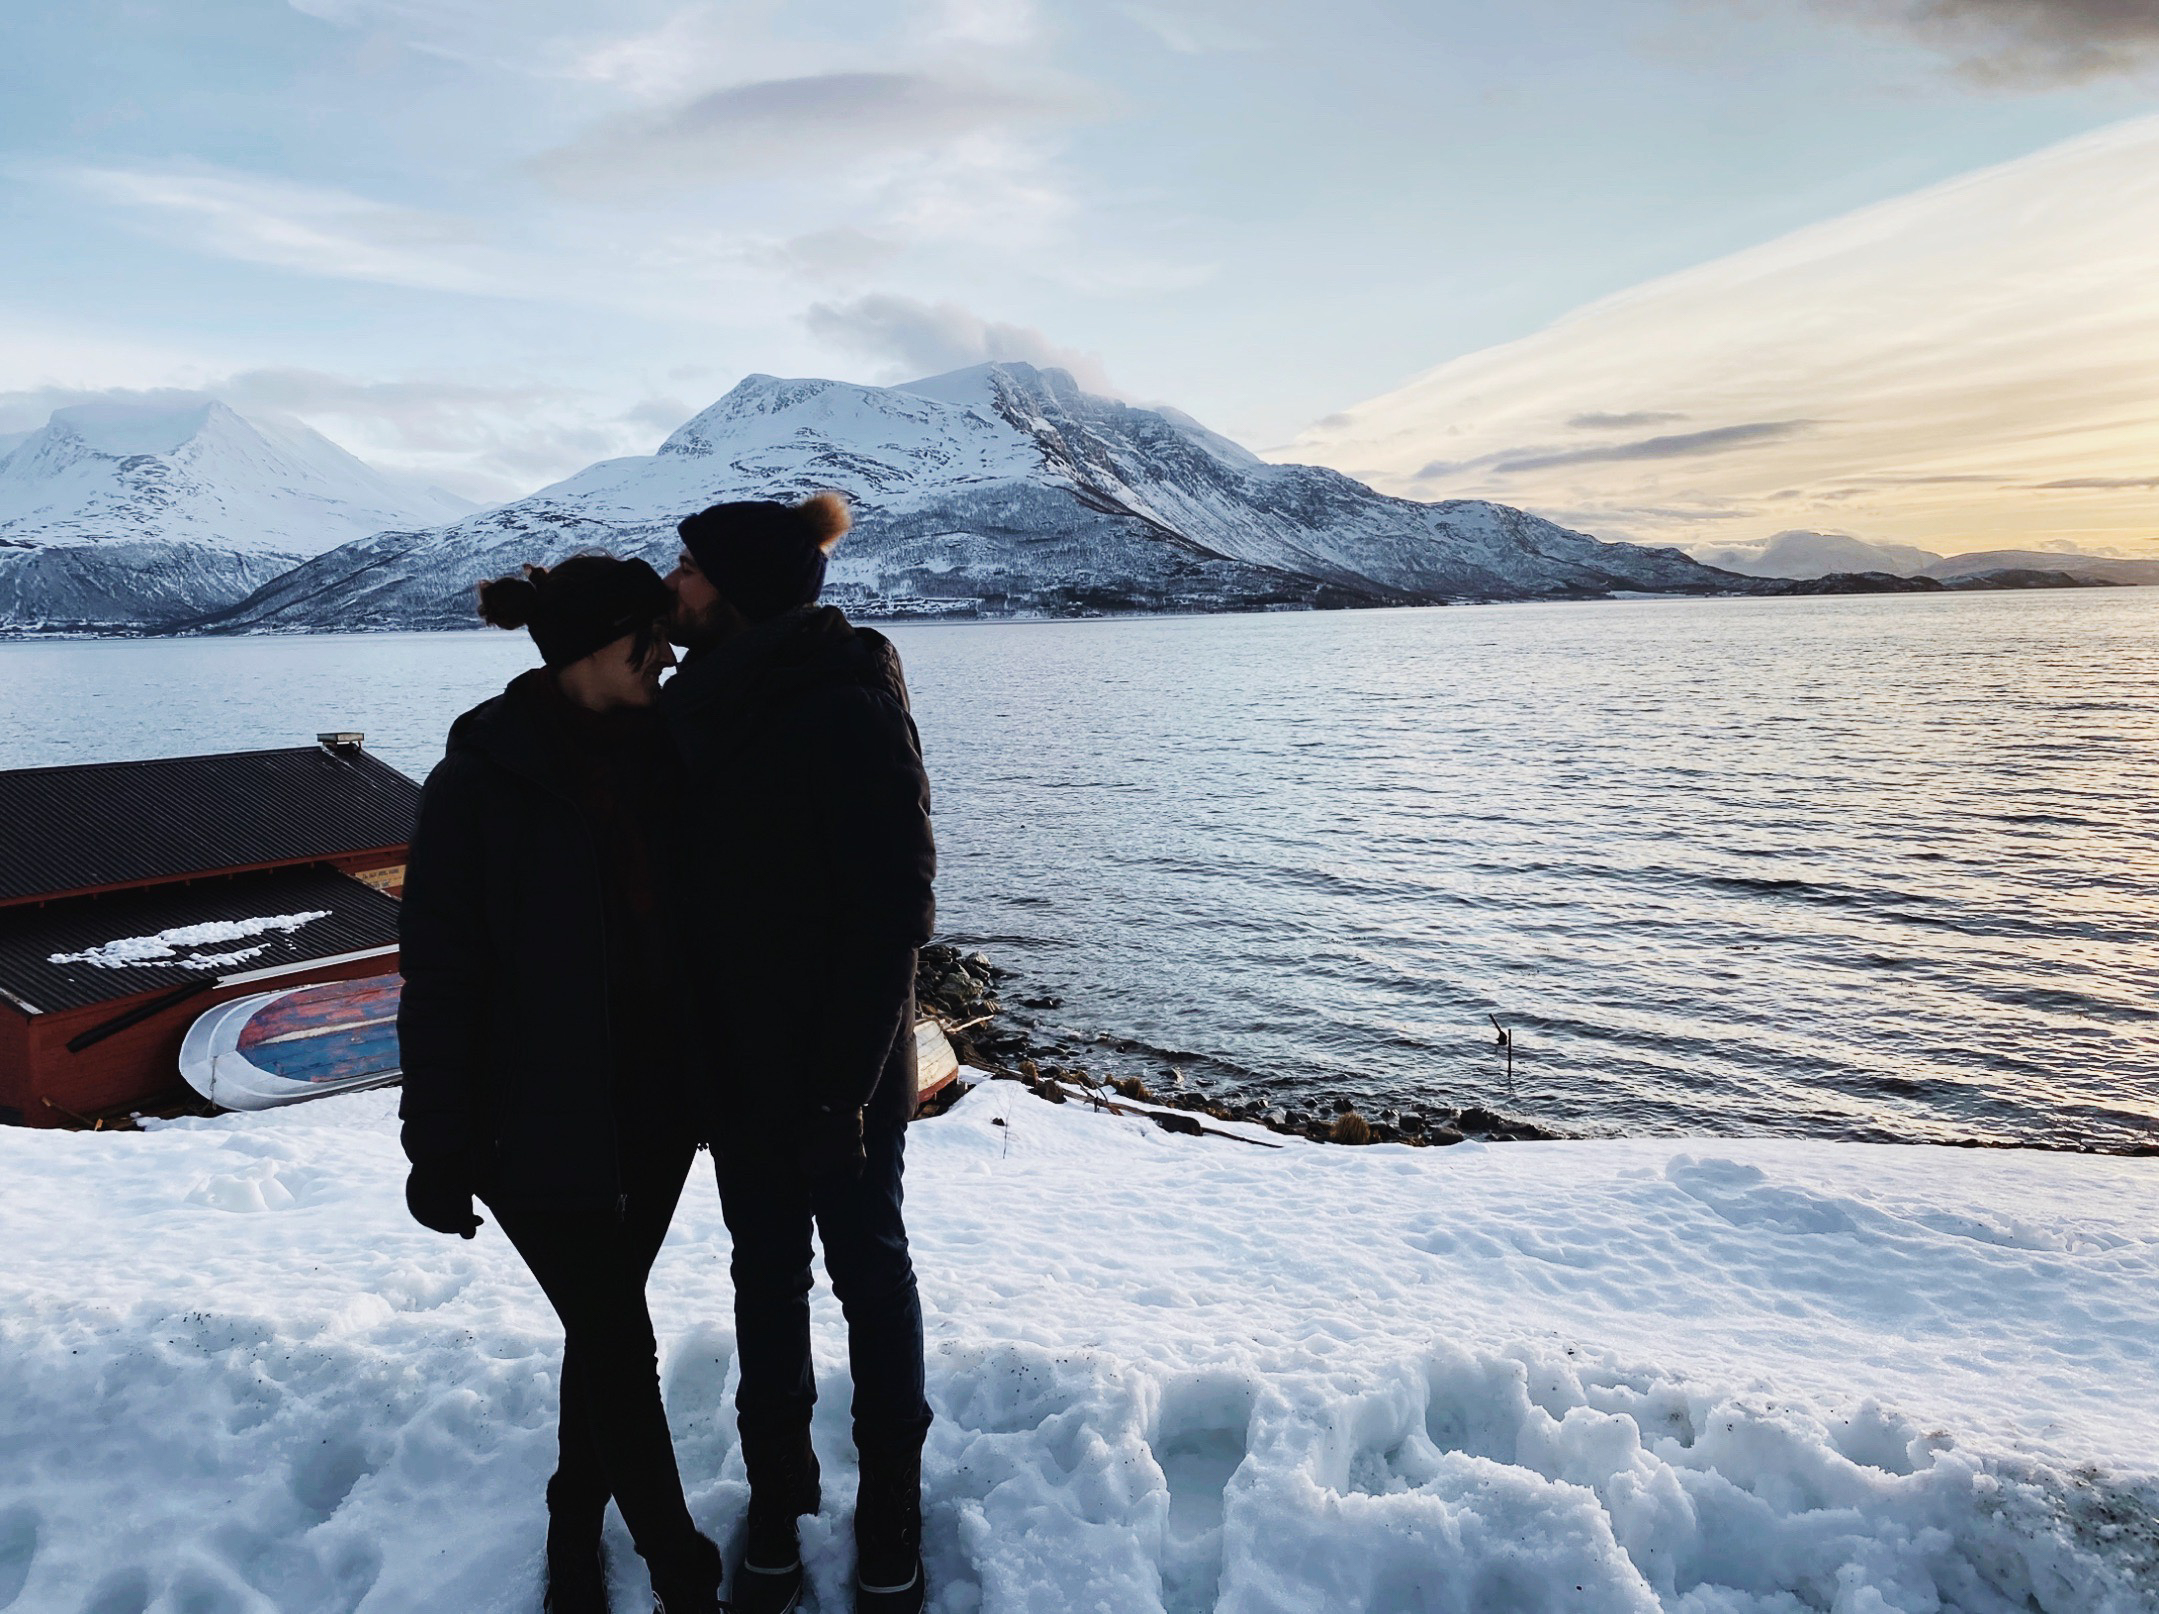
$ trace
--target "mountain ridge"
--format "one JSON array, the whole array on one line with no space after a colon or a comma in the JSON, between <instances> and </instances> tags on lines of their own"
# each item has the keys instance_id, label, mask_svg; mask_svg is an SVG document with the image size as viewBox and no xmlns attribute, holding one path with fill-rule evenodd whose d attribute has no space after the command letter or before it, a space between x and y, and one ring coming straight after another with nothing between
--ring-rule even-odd
<instances>
[{"instance_id":1,"label":"mountain ridge","mask_svg":"<svg viewBox=\"0 0 2159 1614\"><path fill-rule=\"evenodd\" d=\"M157 629L230 605L295 564L386 526L452 518L470 507L439 490L419 490L375 469L303 425L247 418L204 393L102 400L55 409L43 427L16 436L0 456L0 628Z\"/></svg>"},{"instance_id":2,"label":"mountain ridge","mask_svg":"<svg viewBox=\"0 0 2159 1614\"><path fill-rule=\"evenodd\" d=\"M2015 572L2060 572L2085 583L2159 584L2159 560L2092 555L2071 549L2000 549L1944 554L1907 544L1859 538L1853 535L1796 529L1780 532L1757 544L1695 545L1689 551L1705 563L1749 576L1809 582L1840 574L1880 573L1897 577L1956 582Z\"/></svg>"},{"instance_id":3,"label":"mountain ridge","mask_svg":"<svg viewBox=\"0 0 2159 1614\"><path fill-rule=\"evenodd\" d=\"M653 454L604 460L528 496L439 527L386 530L328 550L196 625L204 630L465 626L476 579L595 545L671 563L679 517L723 498L791 498L835 488L856 506L856 530L832 558L829 596L861 615L1067 615L1108 611L1209 610L1588 596L1613 592L1762 592L1762 584L1704 566L1676 550L1606 543L1518 510L1473 499L1424 504L1379 493L1332 469L1273 464L1181 415L1088 394L1062 370L1001 362L889 387L754 373L675 430Z\"/></svg>"},{"instance_id":4,"label":"mountain ridge","mask_svg":"<svg viewBox=\"0 0 2159 1614\"><path fill-rule=\"evenodd\" d=\"M232 632L468 627L474 581L595 546L671 564L680 516L725 498L792 498L836 488L855 504L857 529L832 559L827 596L860 616L1038 616L1381 605L1656 594L1859 592L1936 579L1954 585L2159 581L2159 565L2046 551L1953 555L1802 530L1706 553L1606 542L1513 507L1473 498L1424 502L1379 492L1334 469L1270 462L1178 411L1089 394L1065 371L996 362L888 387L754 373L677 427L653 453L602 460L518 500L436 521L447 495L418 496L302 426L248 420L204 394L72 406L0 452L0 631Z\"/></svg>"}]
</instances>

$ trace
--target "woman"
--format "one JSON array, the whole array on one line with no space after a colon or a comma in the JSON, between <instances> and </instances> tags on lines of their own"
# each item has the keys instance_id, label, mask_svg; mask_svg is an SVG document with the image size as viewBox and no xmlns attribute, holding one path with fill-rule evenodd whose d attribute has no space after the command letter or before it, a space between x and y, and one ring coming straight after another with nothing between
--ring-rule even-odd
<instances>
[{"instance_id":1,"label":"woman","mask_svg":"<svg viewBox=\"0 0 2159 1614\"><path fill-rule=\"evenodd\" d=\"M547 1610L569 1614L606 1609L600 1533L608 1499L616 1500L665 1614L715 1614L721 1559L686 1510L657 1380L655 1340L644 1291L703 1129L682 1084L669 871L678 796L671 752L654 707L661 673L675 661L661 628L672 599L658 575L642 561L586 555L480 585L480 615L496 627L528 628L544 662L452 725L446 757L426 782L409 857L402 921L403 1142L411 1163L407 1205L423 1226L469 1238L481 1223L472 1201L485 1201L564 1324L559 1466L548 1486Z\"/></svg>"}]
</instances>

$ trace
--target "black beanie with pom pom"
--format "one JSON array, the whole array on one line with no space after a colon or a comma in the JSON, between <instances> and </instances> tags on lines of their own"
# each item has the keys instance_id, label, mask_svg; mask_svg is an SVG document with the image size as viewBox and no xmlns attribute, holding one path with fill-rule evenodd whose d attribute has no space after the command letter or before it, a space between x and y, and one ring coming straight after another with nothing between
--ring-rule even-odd
<instances>
[{"instance_id":1,"label":"black beanie with pom pom","mask_svg":"<svg viewBox=\"0 0 2159 1614\"><path fill-rule=\"evenodd\" d=\"M652 566L640 559L625 559L603 554L576 555L552 567L527 567L523 575L498 578L479 585L479 613L491 625L507 628L527 627L547 667L557 669L572 664L622 638L653 629L672 610L672 594Z\"/></svg>"},{"instance_id":2,"label":"black beanie with pom pom","mask_svg":"<svg viewBox=\"0 0 2159 1614\"><path fill-rule=\"evenodd\" d=\"M845 500L837 493L821 493L794 505L770 501L744 501L716 504L679 522L678 531L692 559L715 588L750 622L762 622L816 601L823 585L829 553L850 528L851 520Z\"/></svg>"}]
</instances>

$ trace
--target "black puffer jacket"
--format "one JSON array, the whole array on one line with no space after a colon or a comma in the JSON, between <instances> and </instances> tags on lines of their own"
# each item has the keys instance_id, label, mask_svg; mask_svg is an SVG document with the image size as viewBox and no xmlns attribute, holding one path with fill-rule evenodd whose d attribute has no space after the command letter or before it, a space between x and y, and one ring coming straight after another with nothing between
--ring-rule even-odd
<instances>
[{"instance_id":1,"label":"black puffer jacket","mask_svg":"<svg viewBox=\"0 0 2159 1614\"><path fill-rule=\"evenodd\" d=\"M789 613L689 659L663 691L662 708L689 770L686 833L698 910L691 923L689 994L704 1016L710 1070L728 1105L784 1122L811 1110L865 1107L873 1117L904 1122L914 1108L913 977L915 951L933 934L935 858L928 783L897 652L881 634L853 627L838 609L813 607Z\"/></svg>"},{"instance_id":2,"label":"black puffer jacket","mask_svg":"<svg viewBox=\"0 0 2159 1614\"><path fill-rule=\"evenodd\" d=\"M404 987L398 1024L405 1078L400 1110L407 1156L466 1168L483 1196L615 1199L624 1152L699 1132L707 1118L688 1112L681 993L671 976L680 935L679 882L667 862L679 852L680 770L655 712L594 715L567 703L544 672L528 673L453 724L446 757L427 779L411 846L400 923Z\"/></svg>"}]
</instances>

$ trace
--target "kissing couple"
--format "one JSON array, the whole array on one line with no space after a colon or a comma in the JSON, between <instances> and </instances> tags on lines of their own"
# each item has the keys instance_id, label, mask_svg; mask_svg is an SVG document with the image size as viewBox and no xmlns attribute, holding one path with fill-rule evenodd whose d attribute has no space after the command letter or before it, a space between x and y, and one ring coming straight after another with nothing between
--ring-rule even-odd
<instances>
[{"instance_id":1,"label":"kissing couple","mask_svg":"<svg viewBox=\"0 0 2159 1614\"><path fill-rule=\"evenodd\" d=\"M786 1614L803 1596L797 1518L820 1510L810 1303L813 1224L846 1319L860 1482L855 1514L856 1608L866 1614L922 1608L920 1467L927 1428L922 1316L902 1214L903 1140L916 1100L913 985L917 949L932 935L934 858L927 781L898 656L888 641L816 601L850 514L838 494L801 501L720 503L680 522L680 562L664 581L645 561L592 553L479 585L480 615L493 626L527 629L543 663L458 719L422 795L401 914L403 1126L411 1214L429 1229L470 1239L490 1209L563 1324L559 1463L547 1487L547 1611L589 1614L608 1608L600 1537L611 1498L648 1569L659 1614ZM646 1283L699 1149L710 1148L732 1249L739 1438L750 1490L731 1602L722 1604L723 1554L690 1517L663 1405Z\"/></svg>"}]
</instances>

